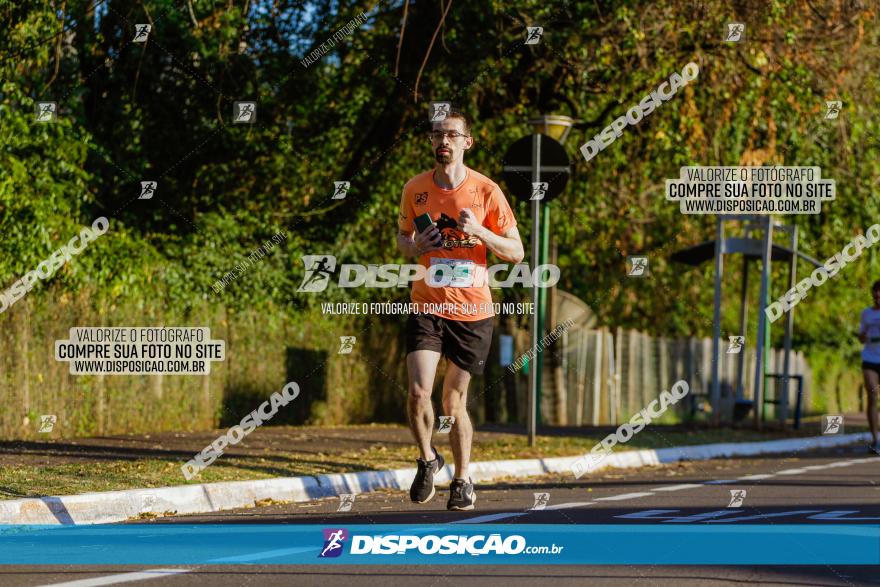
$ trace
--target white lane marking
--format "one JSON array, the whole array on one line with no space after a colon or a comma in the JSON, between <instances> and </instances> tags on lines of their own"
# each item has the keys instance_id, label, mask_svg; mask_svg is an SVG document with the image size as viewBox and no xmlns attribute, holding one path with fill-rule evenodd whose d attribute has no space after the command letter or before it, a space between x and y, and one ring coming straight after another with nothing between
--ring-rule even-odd
<instances>
[{"instance_id":1,"label":"white lane marking","mask_svg":"<svg viewBox=\"0 0 880 587\"><path fill-rule=\"evenodd\" d=\"M684 483L686 484L682 484L656 488L652 491L676 491L685 489L698 488L703 486L700 484Z\"/></svg>"},{"instance_id":2,"label":"white lane marking","mask_svg":"<svg viewBox=\"0 0 880 587\"><path fill-rule=\"evenodd\" d=\"M192 571L192 569L159 568L136 572L126 573L60 583L51 584L43 587L93 587L138 581L187 573Z\"/></svg>"},{"instance_id":3,"label":"white lane marking","mask_svg":"<svg viewBox=\"0 0 880 587\"><path fill-rule=\"evenodd\" d=\"M777 475L791 475L800 474L806 472L806 469L802 468L797 468L793 469L789 469L783 470L776 472Z\"/></svg>"},{"instance_id":4,"label":"white lane marking","mask_svg":"<svg viewBox=\"0 0 880 587\"><path fill-rule=\"evenodd\" d=\"M489 522L510 517L516 517L526 515L526 512L501 512L503 513L489 514L472 518L451 522L448 524L467 524Z\"/></svg>"},{"instance_id":5,"label":"white lane marking","mask_svg":"<svg viewBox=\"0 0 880 587\"><path fill-rule=\"evenodd\" d=\"M570 503L565 503L547 506L543 509L548 510L555 510L566 509L585 506L591 505L596 502L568 502Z\"/></svg>"},{"instance_id":6,"label":"white lane marking","mask_svg":"<svg viewBox=\"0 0 880 587\"><path fill-rule=\"evenodd\" d=\"M297 548L281 549L261 552L252 554L213 559L206 561L209 563L226 563L245 562L279 557L304 552L321 550L317 547L299 547Z\"/></svg>"},{"instance_id":7,"label":"white lane marking","mask_svg":"<svg viewBox=\"0 0 880 587\"><path fill-rule=\"evenodd\" d=\"M741 481L746 480L758 480L765 479L773 477L773 474L755 474L751 475L742 476L737 479Z\"/></svg>"},{"instance_id":8,"label":"white lane marking","mask_svg":"<svg viewBox=\"0 0 880 587\"><path fill-rule=\"evenodd\" d=\"M595 499L595 501L614 501L632 499L636 498L650 496L654 494L650 492L636 492L634 493L630 493L613 496L598 498Z\"/></svg>"}]
</instances>

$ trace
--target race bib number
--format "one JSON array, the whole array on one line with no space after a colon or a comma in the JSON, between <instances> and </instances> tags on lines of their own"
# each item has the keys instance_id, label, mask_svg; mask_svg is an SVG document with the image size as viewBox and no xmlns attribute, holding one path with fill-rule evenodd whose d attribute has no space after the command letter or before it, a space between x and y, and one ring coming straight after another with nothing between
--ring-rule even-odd
<instances>
[{"instance_id":1,"label":"race bib number","mask_svg":"<svg viewBox=\"0 0 880 587\"><path fill-rule=\"evenodd\" d=\"M451 275L451 282L447 285L450 287L473 287L476 265L473 261L461 259L431 258L430 263L432 267L436 265L444 265L445 267L435 269L432 278L432 284L436 286L450 279L449 275Z\"/></svg>"}]
</instances>

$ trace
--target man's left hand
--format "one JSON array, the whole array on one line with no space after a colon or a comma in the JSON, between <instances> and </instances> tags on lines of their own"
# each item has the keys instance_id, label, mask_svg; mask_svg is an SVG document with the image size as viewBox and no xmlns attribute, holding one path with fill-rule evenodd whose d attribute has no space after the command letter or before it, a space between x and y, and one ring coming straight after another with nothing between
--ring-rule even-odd
<instances>
[{"instance_id":1,"label":"man's left hand","mask_svg":"<svg viewBox=\"0 0 880 587\"><path fill-rule=\"evenodd\" d=\"M484 228L472 210L465 208L461 210L458 222L460 230L470 236L480 237L485 229Z\"/></svg>"}]
</instances>

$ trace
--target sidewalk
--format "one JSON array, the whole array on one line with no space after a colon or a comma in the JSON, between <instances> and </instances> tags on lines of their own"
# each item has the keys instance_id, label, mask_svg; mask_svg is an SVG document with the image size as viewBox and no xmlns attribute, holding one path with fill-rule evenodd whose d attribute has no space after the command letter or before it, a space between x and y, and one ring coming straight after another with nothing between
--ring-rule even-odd
<instances>
[{"instance_id":1,"label":"sidewalk","mask_svg":"<svg viewBox=\"0 0 880 587\"><path fill-rule=\"evenodd\" d=\"M231 447L207 469L190 481L185 480L179 467L226 431L117 436L68 440L0 441L0 500L105 491L356 472L413 468L417 452L408 429L399 425L367 425L325 428L313 427L260 427L237 445ZM593 428L539 429L537 447L529 447L521 426L485 426L475 433L472 462L562 457L584 454L614 428L610 427ZM784 433L770 431L697 429L678 426L651 425L615 451L786 438L817 435L818 424L806 422L800 431ZM434 443L452 463L448 436L436 434ZM847 426L846 432L857 432L864 429Z\"/></svg>"}]
</instances>

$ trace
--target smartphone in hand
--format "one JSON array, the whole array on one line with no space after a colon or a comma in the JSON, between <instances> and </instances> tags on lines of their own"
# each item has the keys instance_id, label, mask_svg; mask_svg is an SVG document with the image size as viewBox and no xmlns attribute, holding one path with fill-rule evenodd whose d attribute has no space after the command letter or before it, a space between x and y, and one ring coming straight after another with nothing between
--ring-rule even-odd
<instances>
[{"instance_id":1,"label":"smartphone in hand","mask_svg":"<svg viewBox=\"0 0 880 587\"><path fill-rule=\"evenodd\" d=\"M425 231L429 227L434 224L429 213L425 213L421 215L414 218L414 223L418 232L421 233Z\"/></svg>"}]
</instances>

